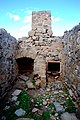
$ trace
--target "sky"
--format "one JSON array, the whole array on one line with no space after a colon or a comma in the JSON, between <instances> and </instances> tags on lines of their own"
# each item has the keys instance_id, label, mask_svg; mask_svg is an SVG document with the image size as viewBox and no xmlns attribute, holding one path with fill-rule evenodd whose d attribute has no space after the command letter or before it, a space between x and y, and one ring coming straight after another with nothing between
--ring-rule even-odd
<instances>
[{"instance_id":1,"label":"sky","mask_svg":"<svg viewBox=\"0 0 80 120\"><path fill-rule=\"evenodd\" d=\"M28 36L28 32L31 30L32 16L32 11L36 11L49 10L51 11L52 27L54 37L55 36L62 36L64 33L64 31L72 29L74 26L80 23L80 0L0 0L0 28L2 28L6 29L8 33L9 33L13 36L17 38Z\"/></svg>"}]
</instances>

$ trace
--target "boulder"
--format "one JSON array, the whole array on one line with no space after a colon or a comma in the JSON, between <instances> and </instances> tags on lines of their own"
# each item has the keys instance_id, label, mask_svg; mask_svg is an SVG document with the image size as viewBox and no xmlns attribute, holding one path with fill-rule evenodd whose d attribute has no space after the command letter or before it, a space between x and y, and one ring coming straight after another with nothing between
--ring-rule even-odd
<instances>
[{"instance_id":1,"label":"boulder","mask_svg":"<svg viewBox=\"0 0 80 120\"><path fill-rule=\"evenodd\" d=\"M15 113L18 117L23 116L25 115L26 111L25 111L21 108L20 108L16 110Z\"/></svg>"}]
</instances>

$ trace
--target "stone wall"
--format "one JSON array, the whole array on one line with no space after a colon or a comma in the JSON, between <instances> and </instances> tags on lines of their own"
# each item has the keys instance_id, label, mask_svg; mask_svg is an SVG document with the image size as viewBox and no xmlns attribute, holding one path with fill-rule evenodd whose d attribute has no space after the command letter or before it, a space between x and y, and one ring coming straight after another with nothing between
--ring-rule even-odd
<instances>
[{"instance_id":1,"label":"stone wall","mask_svg":"<svg viewBox=\"0 0 80 120\"><path fill-rule=\"evenodd\" d=\"M73 30L67 31L65 32L63 38L64 47L65 55L65 79L67 79L69 83L73 84L77 87L80 86L80 24L76 26L72 29Z\"/></svg>"},{"instance_id":2,"label":"stone wall","mask_svg":"<svg viewBox=\"0 0 80 120\"><path fill-rule=\"evenodd\" d=\"M41 80L42 86L45 86L46 84L46 75L47 63L50 61L59 61L60 63L60 76L63 77L63 80L67 80L69 84L70 83L76 85L76 88L79 84L77 83L80 83L80 24L74 27L72 30L64 32L64 35L61 37L56 36L58 37L53 36L52 30L51 27L51 16L50 11L41 11L37 12L33 12L32 15L32 30L28 32L28 37L25 37L18 39L18 44L16 40L16 39L11 36L6 30L2 29L0 29L0 91L1 97L7 93L8 87L9 89L14 80L17 74L18 69L16 61L16 59L24 57L28 58L32 58L34 61L34 65L33 74L38 74L40 77L41 75Z\"/></svg>"},{"instance_id":3,"label":"stone wall","mask_svg":"<svg viewBox=\"0 0 80 120\"><path fill-rule=\"evenodd\" d=\"M37 31L39 34L40 32L45 33L46 31L48 31L46 32L51 34L52 33L51 26L51 12L49 11L41 11L37 12L32 12L32 30L35 30L37 35Z\"/></svg>"},{"instance_id":4,"label":"stone wall","mask_svg":"<svg viewBox=\"0 0 80 120\"><path fill-rule=\"evenodd\" d=\"M16 76L16 70L15 65L16 67L15 63L16 65L15 56L16 45L17 43L15 38L14 38L8 33L7 32L5 29L0 29L0 99L6 95L8 90L10 89L10 87L14 80Z\"/></svg>"},{"instance_id":5,"label":"stone wall","mask_svg":"<svg viewBox=\"0 0 80 120\"><path fill-rule=\"evenodd\" d=\"M61 37L56 37L52 36L51 21L51 15L49 11L42 11L38 12L33 12L32 15L32 30L28 33L29 37L20 38L18 41L18 50L16 56L16 58L27 57L34 59L34 74L38 74L40 75L42 80L45 85L46 82L46 68L47 62L52 60L55 61L60 61L61 73L62 75L64 72L64 65L63 48L62 41Z\"/></svg>"}]
</instances>

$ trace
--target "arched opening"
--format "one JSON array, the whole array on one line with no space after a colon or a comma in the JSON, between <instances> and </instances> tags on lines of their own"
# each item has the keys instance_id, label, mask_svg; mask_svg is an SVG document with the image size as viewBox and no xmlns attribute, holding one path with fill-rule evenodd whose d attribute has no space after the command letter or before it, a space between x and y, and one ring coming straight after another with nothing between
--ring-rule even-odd
<instances>
[{"instance_id":1,"label":"arched opening","mask_svg":"<svg viewBox=\"0 0 80 120\"><path fill-rule=\"evenodd\" d=\"M17 58L16 60L18 67L18 73L20 74L29 73L33 73L34 65L34 59L25 57L21 57L23 58Z\"/></svg>"}]
</instances>

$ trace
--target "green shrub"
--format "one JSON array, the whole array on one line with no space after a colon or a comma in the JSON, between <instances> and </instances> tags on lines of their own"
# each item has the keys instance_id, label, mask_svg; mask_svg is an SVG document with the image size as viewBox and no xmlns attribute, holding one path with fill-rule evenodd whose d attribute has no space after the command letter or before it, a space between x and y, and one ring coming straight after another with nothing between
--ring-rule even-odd
<instances>
[{"instance_id":1,"label":"green shrub","mask_svg":"<svg viewBox=\"0 0 80 120\"><path fill-rule=\"evenodd\" d=\"M67 88L64 88L63 90L68 96L69 94L69 92Z\"/></svg>"},{"instance_id":2,"label":"green shrub","mask_svg":"<svg viewBox=\"0 0 80 120\"><path fill-rule=\"evenodd\" d=\"M35 85L36 80L32 80L33 85Z\"/></svg>"},{"instance_id":3,"label":"green shrub","mask_svg":"<svg viewBox=\"0 0 80 120\"><path fill-rule=\"evenodd\" d=\"M44 111L43 114L43 118L42 116L43 120L50 120L50 112L48 111Z\"/></svg>"},{"instance_id":4,"label":"green shrub","mask_svg":"<svg viewBox=\"0 0 80 120\"><path fill-rule=\"evenodd\" d=\"M52 109L55 109L55 105L53 104L49 104L49 106L48 107Z\"/></svg>"},{"instance_id":5,"label":"green shrub","mask_svg":"<svg viewBox=\"0 0 80 120\"><path fill-rule=\"evenodd\" d=\"M76 109L74 104L71 98L69 97L66 101L65 106L66 104L67 109L66 107L66 111L70 112L71 113L76 111Z\"/></svg>"},{"instance_id":6,"label":"green shrub","mask_svg":"<svg viewBox=\"0 0 80 120\"><path fill-rule=\"evenodd\" d=\"M18 97L19 102L20 100L19 107L25 110L29 110L31 107L31 100L30 102L31 98L26 92L26 91L23 90Z\"/></svg>"}]
</instances>

